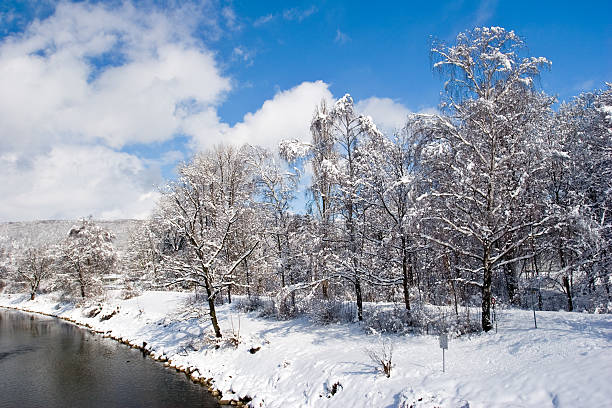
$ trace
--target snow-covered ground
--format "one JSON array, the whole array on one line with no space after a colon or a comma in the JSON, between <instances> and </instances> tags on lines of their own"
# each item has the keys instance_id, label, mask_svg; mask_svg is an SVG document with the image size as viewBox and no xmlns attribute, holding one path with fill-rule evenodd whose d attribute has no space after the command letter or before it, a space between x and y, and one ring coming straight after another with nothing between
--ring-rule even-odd
<instances>
[{"instance_id":1,"label":"snow-covered ground","mask_svg":"<svg viewBox=\"0 0 612 408\"><path fill-rule=\"evenodd\" d=\"M40 296L29 302L26 295L0 295L0 305L47 313L69 318L137 344L147 342L157 356L165 354L175 366L196 366L202 377L213 379L214 386L222 392L224 398L252 396L251 406L280 407L598 407L612 406L612 316L559 312L538 312L538 328L534 329L531 311L506 310L500 319L498 332L451 339L446 356L446 372L442 373L442 353L436 336L385 336L394 346L391 378L381 374L368 356L367 349L378 351L382 345L380 336L366 334L358 324L317 325L306 320L274 321L235 311L228 305L221 306L218 312L223 332L228 336L233 332L241 340L237 347L228 343L219 348L204 339L211 330L206 313L199 315L188 303L194 298L187 293L167 292L149 292L128 300L108 299L97 317L85 317L94 306L80 308L68 303L60 303L53 294ZM119 312L108 318L118 308Z\"/></svg>"}]
</instances>

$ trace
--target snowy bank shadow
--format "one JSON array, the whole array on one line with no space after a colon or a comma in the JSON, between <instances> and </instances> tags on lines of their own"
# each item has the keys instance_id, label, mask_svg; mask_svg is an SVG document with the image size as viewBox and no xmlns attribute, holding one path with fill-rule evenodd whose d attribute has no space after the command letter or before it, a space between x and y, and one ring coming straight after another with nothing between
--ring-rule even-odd
<instances>
[{"instance_id":1,"label":"snowy bank shadow","mask_svg":"<svg viewBox=\"0 0 612 408\"><path fill-rule=\"evenodd\" d=\"M608 341L612 340L612 320L599 320L591 321L587 323L569 320L564 322L572 329L570 331L583 333L588 332L590 336L599 337Z\"/></svg>"},{"instance_id":2,"label":"snowy bank shadow","mask_svg":"<svg viewBox=\"0 0 612 408\"><path fill-rule=\"evenodd\" d=\"M355 368L352 370L348 370L343 372L344 374L351 375L376 375L380 373L378 367L370 363L362 363L353 361L351 362L347 361L343 361L338 364L345 364L349 366L353 366Z\"/></svg>"},{"instance_id":3,"label":"snowy bank shadow","mask_svg":"<svg viewBox=\"0 0 612 408\"><path fill-rule=\"evenodd\" d=\"M297 319L278 322L280 321L273 320L275 326L260 331L259 334L265 337L274 335L285 336L294 333L306 332L312 335L329 338L329 336L323 333L320 326L313 325L312 323L302 319ZM323 340L315 340L319 342Z\"/></svg>"},{"instance_id":4,"label":"snowy bank shadow","mask_svg":"<svg viewBox=\"0 0 612 408\"><path fill-rule=\"evenodd\" d=\"M529 337L529 334L536 338L536 341L543 342L549 341L547 336L564 337L562 338L573 337L584 337L587 333L589 338L599 338L608 341L612 340L612 321L593 321L588 323L584 323L571 321L565 321L562 323L556 323L552 325L543 326L538 323L538 328L510 328L504 329L504 334L518 335L522 337ZM489 346L488 342L483 342L478 345L478 348L485 348ZM503 341L502 337L490 340L494 343L498 343Z\"/></svg>"},{"instance_id":5,"label":"snowy bank shadow","mask_svg":"<svg viewBox=\"0 0 612 408\"><path fill-rule=\"evenodd\" d=\"M175 321L164 323L160 321L144 327L136 333L139 336L149 338L155 338L158 345L164 348L175 348L180 349L199 342L203 337L210 324L207 324L198 318L191 318L191 319Z\"/></svg>"}]
</instances>

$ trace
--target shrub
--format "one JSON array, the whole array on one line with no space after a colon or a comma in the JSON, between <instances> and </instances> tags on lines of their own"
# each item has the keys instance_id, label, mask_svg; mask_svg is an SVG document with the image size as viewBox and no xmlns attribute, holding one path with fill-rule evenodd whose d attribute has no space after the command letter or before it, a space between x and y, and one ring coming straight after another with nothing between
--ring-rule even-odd
<instances>
[{"instance_id":1,"label":"shrub","mask_svg":"<svg viewBox=\"0 0 612 408\"><path fill-rule=\"evenodd\" d=\"M381 371L388 378L390 378L392 366L393 347L393 343L387 338L382 338L377 347L366 348L366 352L371 361L376 365L377 369Z\"/></svg>"}]
</instances>

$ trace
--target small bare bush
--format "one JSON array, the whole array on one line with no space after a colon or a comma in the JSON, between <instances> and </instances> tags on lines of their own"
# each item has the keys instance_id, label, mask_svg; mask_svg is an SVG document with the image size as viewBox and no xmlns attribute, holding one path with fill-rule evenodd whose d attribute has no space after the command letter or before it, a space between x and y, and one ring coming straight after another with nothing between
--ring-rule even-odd
<instances>
[{"instance_id":1,"label":"small bare bush","mask_svg":"<svg viewBox=\"0 0 612 408\"><path fill-rule=\"evenodd\" d=\"M240 316L238 319L238 324L236 329L234 326L233 318L230 316L231 327L231 331L227 339L227 342L233 346L235 348L237 348L241 341L240 336Z\"/></svg>"},{"instance_id":2,"label":"small bare bush","mask_svg":"<svg viewBox=\"0 0 612 408\"><path fill-rule=\"evenodd\" d=\"M371 361L372 361L381 372L385 374L387 378L390 378L392 366L393 346L392 342L388 339L381 339L377 347L367 348L366 352Z\"/></svg>"},{"instance_id":3,"label":"small bare bush","mask_svg":"<svg viewBox=\"0 0 612 408\"><path fill-rule=\"evenodd\" d=\"M320 324L343 323L353 322L356 317L356 309L353 302L346 302L335 300L325 300L313 299L308 305L308 314L311 320Z\"/></svg>"},{"instance_id":4,"label":"small bare bush","mask_svg":"<svg viewBox=\"0 0 612 408\"><path fill-rule=\"evenodd\" d=\"M231 326L230 330L222 337L217 337L213 334L209 333L204 336L202 340L203 345L217 349L229 347L237 348L242 341L240 334L240 319L239 317L237 327L235 327L232 317L230 315L230 320ZM192 348L199 348L199 345L193 344L195 345L191 345Z\"/></svg>"},{"instance_id":5,"label":"small bare bush","mask_svg":"<svg viewBox=\"0 0 612 408\"><path fill-rule=\"evenodd\" d=\"M250 296L252 297L240 298L236 299L233 303L233 306L236 310L248 313L262 310L264 307L264 301L258 296Z\"/></svg>"},{"instance_id":6,"label":"small bare bush","mask_svg":"<svg viewBox=\"0 0 612 408\"><path fill-rule=\"evenodd\" d=\"M127 285L121 292L120 297L125 300L130 299L136 297L140 295L139 291L135 289L130 285Z\"/></svg>"}]
</instances>

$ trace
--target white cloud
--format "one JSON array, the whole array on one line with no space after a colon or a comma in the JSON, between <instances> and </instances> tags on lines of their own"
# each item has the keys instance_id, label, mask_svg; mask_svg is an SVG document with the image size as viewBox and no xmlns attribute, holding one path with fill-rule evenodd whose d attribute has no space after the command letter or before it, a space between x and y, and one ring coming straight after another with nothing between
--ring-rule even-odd
<instances>
[{"instance_id":1,"label":"white cloud","mask_svg":"<svg viewBox=\"0 0 612 408\"><path fill-rule=\"evenodd\" d=\"M295 20L299 22L303 22L302 21L318 11L316 6L312 5L311 7L304 9L300 9L296 7L295 8L287 9L283 11L282 15L285 20L291 21Z\"/></svg>"},{"instance_id":2,"label":"white cloud","mask_svg":"<svg viewBox=\"0 0 612 408\"><path fill-rule=\"evenodd\" d=\"M257 28L265 25L279 18L281 18L287 21L296 21L300 23L304 20L317 12L318 10L316 6L313 5L308 8L301 9L297 7L286 9L279 13L273 14L272 13L258 17L253 22L253 26Z\"/></svg>"},{"instance_id":3,"label":"white cloud","mask_svg":"<svg viewBox=\"0 0 612 408\"><path fill-rule=\"evenodd\" d=\"M242 25L238 21L237 15L231 6L227 6L221 9L221 13L224 18L226 26L231 30L237 31L242 29Z\"/></svg>"},{"instance_id":4,"label":"white cloud","mask_svg":"<svg viewBox=\"0 0 612 408\"><path fill-rule=\"evenodd\" d=\"M361 113L371 116L377 126L383 131L387 133L391 133L405 125L407 117L411 112L409 109L400 103L388 98L371 97L366 99L358 101L356 104L356 110Z\"/></svg>"},{"instance_id":5,"label":"white cloud","mask_svg":"<svg viewBox=\"0 0 612 408\"><path fill-rule=\"evenodd\" d=\"M195 137L200 148L210 147L218 143L229 143L239 145L246 143L264 146L275 149L279 141L285 139L292 139L309 140L310 136L309 129L310 121L315 108L324 98L329 103L332 99L332 93L328 90L329 85L321 81L305 82L291 89L279 92L271 99L265 101L260 109L253 113L248 113L244 116L243 120L232 127L219 123L215 113L210 110L192 118L186 130Z\"/></svg>"},{"instance_id":6,"label":"white cloud","mask_svg":"<svg viewBox=\"0 0 612 408\"><path fill-rule=\"evenodd\" d=\"M334 40L337 43L342 45L350 41L351 40L349 36L345 33L337 29L336 36Z\"/></svg>"},{"instance_id":7,"label":"white cloud","mask_svg":"<svg viewBox=\"0 0 612 408\"><path fill-rule=\"evenodd\" d=\"M0 188L1 203L0 208L0 219L4 220L61 219L74 219L85 216L92 215L97 218L144 218L155 204L157 194L154 185L162 182L159 173L151 170L137 157L100 146L79 147L75 146L59 146L54 148L47 154L36 155L26 161L17 159L13 154L0 156L3 178Z\"/></svg>"},{"instance_id":8,"label":"white cloud","mask_svg":"<svg viewBox=\"0 0 612 408\"><path fill-rule=\"evenodd\" d=\"M0 149L43 149L59 142L92 142L100 140L116 149L130 143L144 143L171 139L185 118L177 114L177 105L188 99L203 107L216 105L230 88L230 80L221 75L212 54L201 46L168 16L138 11L127 3L119 9L111 9L98 5L60 3L54 15L44 21L32 23L22 35L8 38L0 46L0 116L5 134L0 141ZM115 66L97 67L91 60L119 59Z\"/></svg>"},{"instance_id":9,"label":"white cloud","mask_svg":"<svg viewBox=\"0 0 612 408\"><path fill-rule=\"evenodd\" d=\"M479 5L475 13L474 17L473 26L480 26L484 24L492 18L495 13L497 6L498 0L481 0Z\"/></svg>"},{"instance_id":10,"label":"white cloud","mask_svg":"<svg viewBox=\"0 0 612 408\"><path fill-rule=\"evenodd\" d=\"M593 90L595 87L595 80L591 79L587 79L589 80L582 81L575 84L573 88L573 91L583 92Z\"/></svg>"},{"instance_id":11,"label":"white cloud","mask_svg":"<svg viewBox=\"0 0 612 408\"><path fill-rule=\"evenodd\" d=\"M274 19L275 16L272 14L267 14L269 15L265 15L258 18L253 22L253 26L255 27L259 27L264 25L270 22Z\"/></svg>"},{"instance_id":12,"label":"white cloud","mask_svg":"<svg viewBox=\"0 0 612 408\"><path fill-rule=\"evenodd\" d=\"M278 92L256 111L245 115L242 121L232 126L222 122L217 111L231 87L232 80L222 74L213 54L191 35L191 29L202 22L191 22L190 9L161 14L153 10L140 10L127 3L111 8L99 3L60 3L52 17L29 24L23 33L4 38L0 44L0 177L0 220L75 218L91 214L99 218L144 217L155 204L156 191L154 185L162 182L160 168L185 157L186 151L160 151L157 158L145 159L119 150L126 146L136 144L159 146L180 134L191 137L192 147L204 149L219 143L256 144L275 149L279 141L285 139L310 140L309 124L315 107L323 100L331 103L334 97L324 81L304 82L290 89ZM380 128L392 130L403 125L408 109L388 98L370 98L356 104L358 109L372 116ZM283 17L299 21L317 11L312 8L302 11L291 9ZM249 61L249 51L236 46L234 57ZM236 16L228 11L220 11L227 24ZM215 31L216 21L206 21Z\"/></svg>"},{"instance_id":13,"label":"white cloud","mask_svg":"<svg viewBox=\"0 0 612 408\"><path fill-rule=\"evenodd\" d=\"M117 150L127 145L169 141L179 134L191 117L210 113L212 129L221 127L215 110L231 87L230 80L220 72L213 54L191 35L191 30L203 24L214 32L217 22L207 14L198 19L193 15L205 7L192 4L162 13L153 9L138 9L127 2L113 8L102 3L59 3L53 15L41 21L35 20L21 33L3 38L0 44L0 176L0 220L74 218L92 214L97 217L143 217L154 204L155 190L152 184L161 182L160 168L182 156L182 152L160 152L159 159L147 160Z\"/></svg>"},{"instance_id":14,"label":"white cloud","mask_svg":"<svg viewBox=\"0 0 612 408\"><path fill-rule=\"evenodd\" d=\"M233 58L243 62L248 66L250 66L253 64L253 60L254 52L249 50L242 46L238 46L233 48L232 55Z\"/></svg>"}]
</instances>

